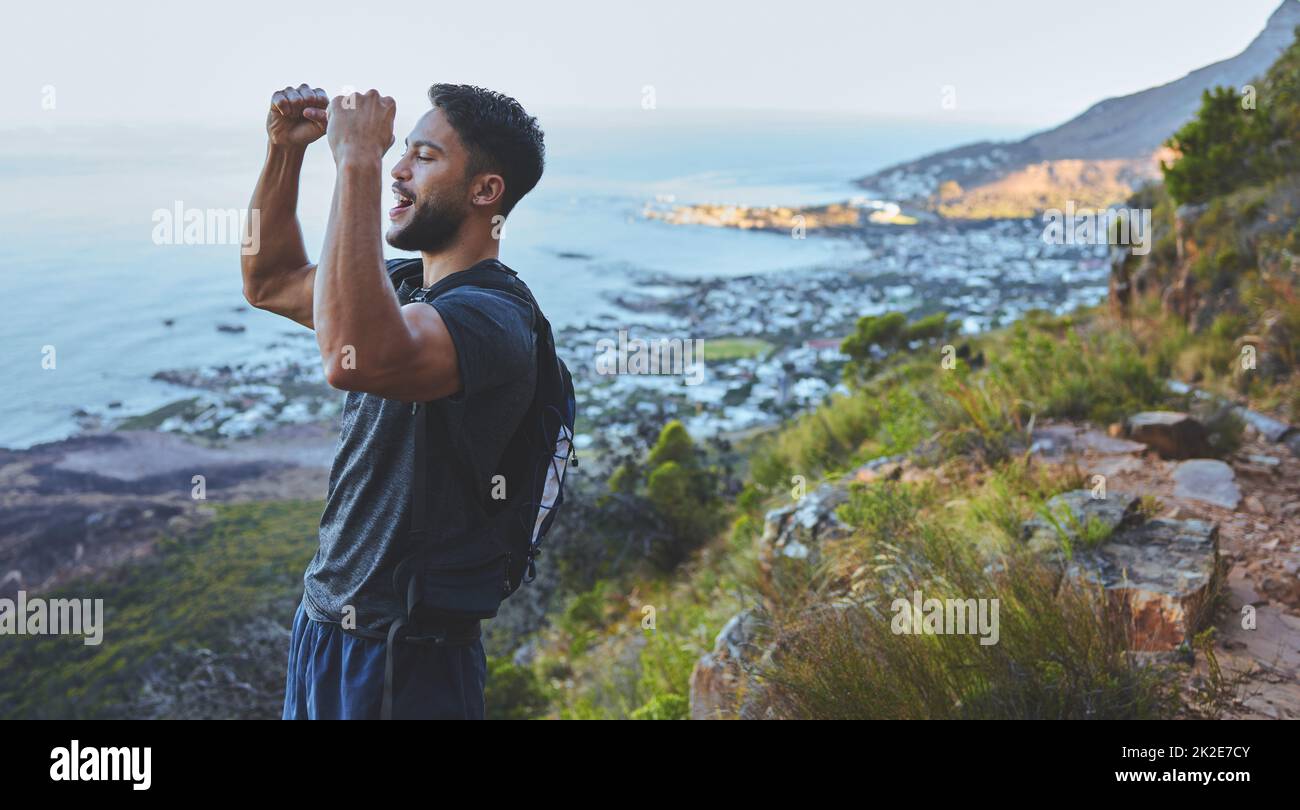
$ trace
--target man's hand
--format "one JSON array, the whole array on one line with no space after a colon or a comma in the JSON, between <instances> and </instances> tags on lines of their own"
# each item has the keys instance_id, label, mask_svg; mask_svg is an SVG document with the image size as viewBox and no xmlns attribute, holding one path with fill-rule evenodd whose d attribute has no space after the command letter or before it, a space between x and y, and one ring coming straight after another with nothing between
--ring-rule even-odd
<instances>
[{"instance_id":1,"label":"man's hand","mask_svg":"<svg viewBox=\"0 0 1300 810\"><path fill-rule=\"evenodd\" d=\"M326 109L330 104L328 95L321 89L302 84L297 89L288 87L273 94L267 120L267 129L271 144L304 148L325 134L327 129Z\"/></svg>"},{"instance_id":2,"label":"man's hand","mask_svg":"<svg viewBox=\"0 0 1300 810\"><path fill-rule=\"evenodd\" d=\"M380 160L395 141L393 129L396 107L394 100L372 89L364 94L353 94L349 96L337 96L330 101L328 108L328 139L337 164L341 164L345 158L352 158Z\"/></svg>"}]
</instances>

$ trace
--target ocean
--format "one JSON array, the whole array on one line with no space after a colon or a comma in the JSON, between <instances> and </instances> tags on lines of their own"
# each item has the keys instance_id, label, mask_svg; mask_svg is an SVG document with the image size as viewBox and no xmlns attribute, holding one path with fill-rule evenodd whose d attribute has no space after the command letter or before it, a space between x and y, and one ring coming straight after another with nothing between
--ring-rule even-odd
<instances>
[{"instance_id":1,"label":"ocean","mask_svg":"<svg viewBox=\"0 0 1300 810\"><path fill-rule=\"evenodd\" d=\"M0 399L0 446L16 448L67 437L77 431L76 412L83 407L141 414L177 398L177 388L150 377L160 370L220 365L260 358L302 327L248 307L242 297L237 244L155 244L156 211L175 209L241 209L246 206L263 157L265 136L256 120L239 130L230 126L151 128L61 125L0 132L0 373L6 395ZM557 328L614 311L608 295L645 281L646 273L695 278L786 272L815 267L859 267L868 259L852 241L818 236L797 240L777 234L667 225L641 216L647 201L798 205L841 201L862 193L850 179L904 159L977 138L1008 138L1022 133L944 124L885 121L829 115L718 114L649 110L614 116L558 112L539 116L547 132L548 166L539 187L520 204L505 226L501 258L525 277ZM299 210L310 257L318 257L332 190L333 164L324 140L312 147L304 171ZM386 157L386 170L398 159L399 146Z\"/></svg>"}]
</instances>

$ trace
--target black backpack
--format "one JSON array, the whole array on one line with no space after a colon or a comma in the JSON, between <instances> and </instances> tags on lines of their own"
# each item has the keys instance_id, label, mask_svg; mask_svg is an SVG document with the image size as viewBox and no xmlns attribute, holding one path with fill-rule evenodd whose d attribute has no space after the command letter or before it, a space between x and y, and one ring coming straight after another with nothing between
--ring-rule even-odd
<instances>
[{"instance_id":1,"label":"black backpack","mask_svg":"<svg viewBox=\"0 0 1300 810\"><path fill-rule=\"evenodd\" d=\"M391 718L392 678L392 645L398 637L414 637L428 627L495 617L502 601L535 576L535 561L563 499L563 484L568 465L578 463L573 443L576 405L570 372L556 354L552 330L532 294L515 272L494 258L453 274L426 289L421 288L422 260L388 260L388 273L399 293L418 287L410 300L428 302L462 285L503 291L524 300L533 311L537 358L536 387L533 400L505 450L496 474L504 477L506 498L483 504L487 519L467 532L434 542L428 506L427 462L431 431L443 438L442 447L459 447L458 437L450 436L442 420L432 419L430 403L415 403L416 431L410 530L416 548L394 570L393 587L405 614L394 618L388 630L383 718ZM465 479L463 488L471 497L490 488L487 483ZM468 473L471 468L463 458L457 466Z\"/></svg>"}]
</instances>

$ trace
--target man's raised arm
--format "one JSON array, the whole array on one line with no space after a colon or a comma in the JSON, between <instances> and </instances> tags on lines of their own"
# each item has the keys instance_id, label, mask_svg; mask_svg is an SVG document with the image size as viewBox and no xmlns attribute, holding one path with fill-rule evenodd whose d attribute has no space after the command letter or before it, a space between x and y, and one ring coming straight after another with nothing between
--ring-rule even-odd
<instances>
[{"instance_id":1,"label":"man's raised arm","mask_svg":"<svg viewBox=\"0 0 1300 810\"><path fill-rule=\"evenodd\" d=\"M241 257L244 296L251 305L289 318L313 329L313 289L316 266L309 261L296 211L300 173L306 148L326 132L326 108L330 100L325 92L304 84L296 88L286 88L273 94L267 120L268 144L266 160L253 194L249 209L260 211L259 251Z\"/></svg>"},{"instance_id":2,"label":"man's raised arm","mask_svg":"<svg viewBox=\"0 0 1300 810\"><path fill-rule=\"evenodd\" d=\"M427 401L456 394L461 384L458 360L450 333L435 308L421 304L401 305L385 270L381 233L382 157L394 141L395 102L371 89L345 108L337 97L328 105L329 140L336 162L337 178L321 260L314 277L312 315L326 379L331 386L344 390L359 391L408 402Z\"/></svg>"}]
</instances>

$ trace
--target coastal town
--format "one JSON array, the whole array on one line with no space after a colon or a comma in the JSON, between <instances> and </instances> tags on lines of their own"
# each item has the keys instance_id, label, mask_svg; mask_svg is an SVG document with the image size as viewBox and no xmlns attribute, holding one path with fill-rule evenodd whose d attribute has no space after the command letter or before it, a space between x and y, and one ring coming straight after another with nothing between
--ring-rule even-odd
<instances>
[{"instance_id":1,"label":"coastal town","mask_svg":"<svg viewBox=\"0 0 1300 810\"><path fill-rule=\"evenodd\" d=\"M1009 323L1031 308L1061 313L1105 298L1108 272L1105 245L1054 245L1043 241L1041 222L1024 219L970 223L948 222L812 230L807 239L854 239L864 258L854 264L724 278L692 279L643 272L612 298L618 312L556 330L557 348L573 372L578 399L578 448L596 455L626 453L648 440L668 419L681 419L694 437L704 440L770 427L820 402L839 386L845 359L838 346L860 317L898 310L913 319L943 311L966 335ZM77 413L83 429L151 429L218 439L252 436L276 425L331 421L338 416L343 396L321 380L316 345L308 333L287 332L272 346L260 347L262 360L211 367L171 369L154 375L177 388L173 402L148 414L120 414L106 404ZM649 343L698 341L704 350L685 368L660 368L657 373L611 373L599 363L604 346L621 335ZM757 239L792 238L775 233L759 233Z\"/></svg>"}]
</instances>

